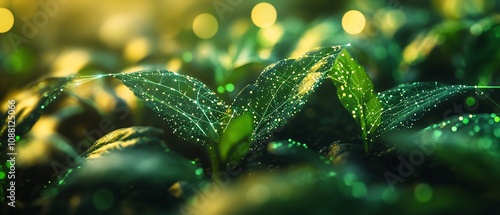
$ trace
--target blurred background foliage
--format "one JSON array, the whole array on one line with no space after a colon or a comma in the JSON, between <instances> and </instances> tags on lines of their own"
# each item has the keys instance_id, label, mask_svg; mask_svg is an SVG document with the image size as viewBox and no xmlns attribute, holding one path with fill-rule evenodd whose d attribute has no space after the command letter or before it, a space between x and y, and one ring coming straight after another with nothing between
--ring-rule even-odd
<instances>
[{"instance_id":1,"label":"blurred background foliage","mask_svg":"<svg viewBox=\"0 0 500 215\"><path fill-rule=\"evenodd\" d=\"M228 102L246 85L252 83L266 66L281 59L298 56L315 47L351 43L353 54L374 81L376 91L381 91L402 83L421 81L437 81L449 84L498 85L500 78L500 0L448 0L414 1L407 0L335 1L316 0L302 1L272 1L214 0L165 0L161 1L97 0L2 0L0 4L0 110L5 114L7 99L19 100L19 108L36 104L38 99L25 96L31 84L46 77L111 73L149 68L161 68L192 76L200 80ZM39 182L52 180L97 139L116 129L137 125L152 126L166 130L162 138L170 148L193 160L205 160L200 148L186 143L171 134L169 127L141 103L135 97L125 86L111 79L99 79L70 89L46 110L39 121L19 142L17 164L20 171L19 178L28 182L19 185L20 195L27 199L36 197L30 190L39 190L46 185ZM322 116L337 104L322 101L319 95L298 119L307 116L319 124L301 124L300 120L292 121L290 126L319 129L318 133L325 132L341 136L356 129L338 110L334 115L335 121L325 121ZM278 137L288 138L295 134L286 129ZM319 89L320 93L332 92Z\"/></svg>"},{"instance_id":2,"label":"blurred background foliage","mask_svg":"<svg viewBox=\"0 0 500 215\"><path fill-rule=\"evenodd\" d=\"M201 79L220 92L236 91L240 88L242 76L254 76L264 66L283 58L295 57L314 47L349 43L353 44L359 59L381 88L393 87L394 83L429 80L428 74L434 74L446 82L486 83L492 80L492 74L498 60L499 6L494 0L480 0L409 1L405 0L375 1L341 1L334 4L321 0L307 1L277 2L258 5L259 1L172 1L92 1L50 0L35 2L25 0L7 1L0 2L0 6L8 9L14 16L13 27L1 34L2 84L2 97L36 79L47 76L63 76L72 74L101 73L117 72L133 66L148 65L190 74ZM486 54L491 57L485 63L480 54ZM479 75L479 80L472 78Z\"/></svg>"}]
</instances>

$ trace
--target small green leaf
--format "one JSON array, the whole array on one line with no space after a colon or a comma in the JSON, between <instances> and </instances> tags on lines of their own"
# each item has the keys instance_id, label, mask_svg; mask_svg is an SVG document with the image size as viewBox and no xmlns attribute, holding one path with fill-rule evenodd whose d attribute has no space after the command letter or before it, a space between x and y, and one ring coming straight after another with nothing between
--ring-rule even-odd
<instances>
[{"instance_id":1,"label":"small green leaf","mask_svg":"<svg viewBox=\"0 0 500 215\"><path fill-rule=\"evenodd\" d=\"M233 103L233 115L238 116L249 112L253 117L253 123L255 127L252 136L252 141L257 141L268 138L272 131L279 127L283 126L289 118L295 115L306 101L310 93L314 91L327 76L327 71L331 70L336 58L344 47L340 46L335 46L315 50L307 53L298 59L285 59L267 67L259 77L254 85L247 86L238 96Z\"/></svg>"},{"instance_id":2,"label":"small green leaf","mask_svg":"<svg viewBox=\"0 0 500 215\"><path fill-rule=\"evenodd\" d=\"M377 134L379 136L388 131L414 127L413 123L434 108L446 101L451 97L466 93L473 93L480 92L475 86L457 85L446 85L435 82L431 83L423 82L416 82L411 84L404 84L383 92L378 95L383 108L383 112L381 112L382 122Z\"/></svg>"},{"instance_id":3,"label":"small green leaf","mask_svg":"<svg viewBox=\"0 0 500 215\"><path fill-rule=\"evenodd\" d=\"M336 86L339 99L344 106L352 115L355 120L359 123L366 151L369 149L369 145L372 140L372 134L375 132L381 121L380 115L382 108L381 104L373 90L373 83L362 67L349 55L348 51L343 49L336 61L334 69L330 70L330 77Z\"/></svg>"},{"instance_id":4,"label":"small green leaf","mask_svg":"<svg viewBox=\"0 0 500 215\"><path fill-rule=\"evenodd\" d=\"M249 115L244 115L231 121L230 121L227 127L221 137L219 143L219 152L222 160L227 163L229 160L238 161L244 157L249 149L251 144L251 140L250 140L253 129L252 121L252 117Z\"/></svg>"},{"instance_id":5,"label":"small green leaf","mask_svg":"<svg viewBox=\"0 0 500 215\"><path fill-rule=\"evenodd\" d=\"M115 74L114 77L122 81L128 88L132 90L137 97L146 103L146 105L152 109L169 122L174 131L182 138L195 143L204 144L208 142L214 143L218 141L220 135L229 117L228 112L228 107L209 89L201 82L193 78L172 72L163 70L155 71L141 71L130 73Z\"/></svg>"}]
</instances>

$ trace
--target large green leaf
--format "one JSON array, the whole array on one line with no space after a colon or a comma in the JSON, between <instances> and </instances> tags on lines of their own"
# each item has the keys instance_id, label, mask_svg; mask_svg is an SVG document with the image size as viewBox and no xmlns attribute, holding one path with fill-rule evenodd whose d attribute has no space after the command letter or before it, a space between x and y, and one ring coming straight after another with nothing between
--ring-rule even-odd
<instances>
[{"instance_id":1,"label":"large green leaf","mask_svg":"<svg viewBox=\"0 0 500 215\"><path fill-rule=\"evenodd\" d=\"M345 49L341 51L340 55L337 59L334 69L330 70L330 77L333 81L337 89L337 93L340 100L344 106L352 115L355 120L359 123L363 139L365 143L365 150L368 150L372 137L380 123L381 119L380 115L382 108L381 104L373 90L373 83L364 70L349 54Z\"/></svg>"},{"instance_id":2,"label":"large green leaf","mask_svg":"<svg viewBox=\"0 0 500 215\"><path fill-rule=\"evenodd\" d=\"M190 77L163 70L158 70L154 71L141 71L130 73L123 73L114 75L114 77L120 79L128 88L132 90L137 97L146 103L146 105L152 109L169 122L174 131L182 138L196 143L203 144L209 142L217 142L228 119L228 107L209 89L201 82Z\"/></svg>"},{"instance_id":3,"label":"large green leaf","mask_svg":"<svg viewBox=\"0 0 500 215\"><path fill-rule=\"evenodd\" d=\"M152 182L157 177L164 177L172 183L179 179L196 179L202 176L203 171L189 160L169 150L166 145L161 139L163 130L151 127L134 126L115 130L98 139L76 162L77 168L70 169L63 175L59 181L59 185L68 184L77 184L81 177L88 178L80 184L101 183L108 181L112 181L125 184L132 181L141 180L147 181L150 179L140 179L149 174ZM168 171L163 171L166 166ZM120 173L118 176L113 173ZM150 156L146 156L149 152Z\"/></svg>"},{"instance_id":4,"label":"large green leaf","mask_svg":"<svg viewBox=\"0 0 500 215\"><path fill-rule=\"evenodd\" d=\"M268 138L269 134L275 129L284 125L289 118L295 115L306 101L310 93L319 85L321 81L327 77L327 71L331 70L338 55L343 49L342 45L318 49L310 52L297 59L285 59L267 67L259 77L254 85L247 86L238 96L233 103L233 115L241 115L249 112L253 117L253 123L255 127L252 136L252 140L256 141Z\"/></svg>"},{"instance_id":5,"label":"large green leaf","mask_svg":"<svg viewBox=\"0 0 500 215\"><path fill-rule=\"evenodd\" d=\"M71 214L75 211L84 211L83 215L90 211L99 214L101 211L94 212L95 208L94 205L98 205L100 201L110 200L109 199L95 200L96 194L100 191L105 190L110 194L113 205L113 211L125 205L139 204L144 205L151 204L152 201L158 201L165 204L173 200L172 195L169 191L176 182L185 181L195 182L200 181L203 171L192 162L172 151L165 151L153 150L146 148L125 148L127 149L106 154L96 159L89 160L78 168L72 169L72 171L60 185L53 184L42 195L45 200L50 200L49 210L47 214ZM71 204L71 198L78 198L81 204ZM130 207L124 210L130 211ZM161 195L161 200L157 197ZM112 198L114 195L115 201Z\"/></svg>"}]
</instances>

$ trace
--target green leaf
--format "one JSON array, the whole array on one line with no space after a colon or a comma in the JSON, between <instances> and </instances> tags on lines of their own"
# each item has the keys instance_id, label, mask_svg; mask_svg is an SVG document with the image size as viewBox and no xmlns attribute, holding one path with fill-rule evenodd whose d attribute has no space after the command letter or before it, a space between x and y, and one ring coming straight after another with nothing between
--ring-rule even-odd
<instances>
[{"instance_id":1,"label":"green leaf","mask_svg":"<svg viewBox=\"0 0 500 215\"><path fill-rule=\"evenodd\" d=\"M373 83L362 67L350 56L348 52L344 48L337 59L334 69L330 70L330 77L336 86L339 99L344 106L352 115L355 120L359 123L366 152L369 148L369 145L372 140L372 136L375 132L381 121L380 115L382 108L381 104L373 90Z\"/></svg>"},{"instance_id":2,"label":"green leaf","mask_svg":"<svg viewBox=\"0 0 500 215\"><path fill-rule=\"evenodd\" d=\"M130 73L123 73L114 75L114 77L120 79L128 88L132 90L137 97L146 103L146 105L152 109L169 122L174 131L182 138L186 140L201 144L209 142L217 142L228 119L228 107L209 89L201 82L190 77L164 70L159 70L155 71L141 71Z\"/></svg>"},{"instance_id":3,"label":"green leaf","mask_svg":"<svg viewBox=\"0 0 500 215\"><path fill-rule=\"evenodd\" d=\"M65 192L73 192L77 190L85 191L104 187L121 191L130 189L134 187L168 188L177 181L189 181L201 179L203 175L203 170L184 157L172 151L167 150L162 151L149 149L147 147L141 148L133 148L129 147L122 150L109 153L94 159L88 159L79 167L68 170L64 178L59 180L56 186L50 187L47 193L50 197L60 196L63 197Z\"/></svg>"},{"instance_id":4,"label":"green leaf","mask_svg":"<svg viewBox=\"0 0 500 215\"><path fill-rule=\"evenodd\" d=\"M11 116L15 116L16 135L21 136L28 132L36 122L37 122L45 108L54 101L67 86L74 80L75 76L67 76L69 77L57 78L47 78L37 83L29 89L16 96L14 100L15 102L15 113ZM0 135L1 139L7 139L8 121L9 115L5 109L0 119L2 126L0 130ZM1 145L2 149L5 145ZM3 106L7 108L7 105Z\"/></svg>"},{"instance_id":5,"label":"green leaf","mask_svg":"<svg viewBox=\"0 0 500 215\"><path fill-rule=\"evenodd\" d=\"M85 183L102 183L105 181L113 181L125 184L132 181L144 180L140 178L146 176L152 178L145 181L153 181L156 177L169 179L172 184L177 179L193 179L201 177L203 172L195 165L183 157L169 150L166 144L160 139L164 132L160 129L151 127L134 126L115 130L98 139L76 162L77 168L70 169L61 178L58 184L60 185L68 183L71 184L79 183L78 179L86 178ZM169 165L167 171L163 171L165 165ZM77 176L72 176L76 173Z\"/></svg>"},{"instance_id":6,"label":"green leaf","mask_svg":"<svg viewBox=\"0 0 500 215\"><path fill-rule=\"evenodd\" d=\"M115 130L107 134L96 141L84 154L84 159L94 159L100 157L105 154L112 152L112 151L121 150L125 148L140 145L146 145L152 142L159 143L161 142L159 137L163 134L163 130L156 128L151 127L133 126L135 127L124 128ZM166 148L166 144L164 147Z\"/></svg>"},{"instance_id":7,"label":"green leaf","mask_svg":"<svg viewBox=\"0 0 500 215\"><path fill-rule=\"evenodd\" d=\"M498 190L500 187L497 182L500 178L500 167L498 164L500 161L500 115L494 113L489 114L485 114L454 116L446 119L441 122L429 126L411 137L411 141L413 141L417 144L396 144L396 147L411 153L417 151L423 152L427 156L432 156L438 159L439 161L448 165L450 170L457 174L457 178L471 182L475 186L483 186L489 190ZM399 138L398 142L402 141Z\"/></svg>"},{"instance_id":8,"label":"green leaf","mask_svg":"<svg viewBox=\"0 0 500 215\"><path fill-rule=\"evenodd\" d=\"M253 130L252 119L251 115L244 115L231 121L230 122L221 137L219 143L219 152L221 160L226 162L226 163L230 160L237 161L241 160L246 154L250 147L251 143L251 135Z\"/></svg>"},{"instance_id":9,"label":"green leaf","mask_svg":"<svg viewBox=\"0 0 500 215\"><path fill-rule=\"evenodd\" d=\"M431 83L421 82L415 82L417 83L399 85L398 87L379 93L378 98L379 98L383 108L383 112L381 112L382 122L377 135L379 136L390 130L396 130L404 128L412 128L414 122L421 118L425 114L434 108L446 101L450 98L457 95L469 92L476 92L480 94L476 86L456 85L446 85L435 82Z\"/></svg>"},{"instance_id":10,"label":"green leaf","mask_svg":"<svg viewBox=\"0 0 500 215\"><path fill-rule=\"evenodd\" d=\"M327 72L332 68L336 58L343 48L342 46L336 46L319 49L310 52L297 59L285 59L267 67L259 77L254 85L249 85L238 95L233 104L233 115L238 116L249 112L253 117L253 123L255 127L252 136L252 141L257 141L268 138L271 132L277 128L283 126L289 118L295 115L306 101L310 93L314 91L323 79L327 78Z\"/></svg>"}]
</instances>

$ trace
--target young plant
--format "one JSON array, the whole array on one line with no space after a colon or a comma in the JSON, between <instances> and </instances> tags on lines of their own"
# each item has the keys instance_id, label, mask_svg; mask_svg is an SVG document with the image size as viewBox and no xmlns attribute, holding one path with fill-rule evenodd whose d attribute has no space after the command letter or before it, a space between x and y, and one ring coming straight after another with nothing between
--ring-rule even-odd
<instances>
[{"instance_id":1,"label":"young plant","mask_svg":"<svg viewBox=\"0 0 500 215\"><path fill-rule=\"evenodd\" d=\"M184 139L207 147L212 163L213 172L216 173L230 161L238 161L244 157L252 143L265 141L275 129L284 125L288 119L297 113L306 101L309 95L329 74L333 70L338 58L345 58L341 54L346 46L335 46L320 49L307 53L297 59L285 59L267 67L258 78L255 84L247 86L235 99L232 105L228 105L217 97L215 93L199 81L187 76L164 70L146 71L90 76L80 76L58 79L62 84L44 91L37 90L39 98L37 105L26 112L33 116L20 121L25 125L27 131L35 123L41 112L65 87L78 85L84 82L104 77L113 77L122 81L142 101L167 121L177 135ZM45 85L47 81L42 81L38 86Z\"/></svg>"},{"instance_id":2,"label":"young plant","mask_svg":"<svg viewBox=\"0 0 500 215\"><path fill-rule=\"evenodd\" d=\"M452 96L466 92L478 92L478 88L492 88L465 85L449 86L436 83L417 83L402 85L378 94L374 93L373 84L363 68L351 57L346 49L350 45L320 48L307 53L296 59L285 59L265 68L255 83L244 88L237 96L232 104L228 105L200 81L184 75L164 70L157 70L89 76L76 76L48 79L37 84L33 89L36 96L28 102L35 102L36 106L19 103L18 109L21 115L17 120L19 135L24 135L36 121L45 107L51 103L65 88L103 77L113 77L122 81L142 101L167 121L177 135L185 140L206 146L212 162L213 173L216 173L228 163L240 161L246 154L254 142L261 142L267 139L275 129L284 125L288 119L296 114L307 100L309 94L315 90L323 80L330 79L335 84L340 101L358 123L365 150L368 152L374 139L390 130L412 127L412 123L436 106ZM0 131L3 138L7 134L5 123Z\"/></svg>"},{"instance_id":3,"label":"young plant","mask_svg":"<svg viewBox=\"0 0 500 215\"><path fill-rule=\"evenodd\" d=\"M346 49L340 50L340 56L336 60L333 69L329 70L329 76L337 88L337 94L344 107L351 113L353 118L358 122L362 139L364 143L365 152L368 152L374 139L382 135L387 131L413 127L413 123L429 112L434 108L446 101L451 97L466 93L471 93L482 94L481 88L499 88L499 86L478 86L456 85L446 85L438 83L432 83L418 82L410 84L404 84L392 89L376 94L374 92L372 82L362 67L351 57Z\"/></svg>"},{"instance_id":4,"label":"young plant","mask_svg":"<svg viewBox=\"0 0 500 215\"><path fill-rule=\"evenodd\" d=\"M186 140L207 146L211 156L213 172L216 173L230 161L240 161L254 142L260 142L268 138L275 129L284 125L288 119L297 113L306 101L308 96L326 76L344 47L336 46L307 53L298 59L288 59L280 61L266 68L254 84L246 87L235 99L232 105L227 105L202 83L192 78L168 71L144 71L125 74L115 74L114 77L119 79L150 107L166 119L178 135Z\"/></svg>"},{"instance_id":5,"label":"young plant","mask_svg":"<svg viewBox=\"0 0 500 215\"><path fill-rule=\"evenodd\" d=\"M337 94L341 102L347 110L351 113L353 118L358 122L365 150L367 153L373 140L372 136L380 124L381 120L381 116L382 104L374 92L373 84L365 71L349 54L345 49L340 54L342 57L338 59L333 70L330 70L330 77L337 89Z\"/></svg>"}]
</instances>

